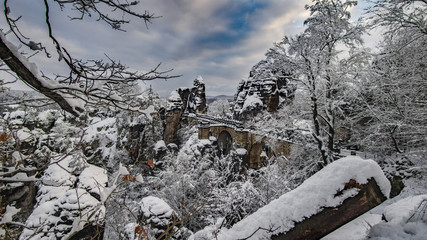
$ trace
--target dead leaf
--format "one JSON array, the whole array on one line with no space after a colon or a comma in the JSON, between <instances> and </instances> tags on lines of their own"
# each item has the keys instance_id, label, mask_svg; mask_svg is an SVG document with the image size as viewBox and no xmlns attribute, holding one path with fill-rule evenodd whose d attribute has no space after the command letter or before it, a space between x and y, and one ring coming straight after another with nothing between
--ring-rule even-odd
<instances>
[{"instance_id":1,"label":"dead leaf","mask_svg":"<svg viewBox=\"0 0 427 240\"><path fill-rule=\"evenodd\" d=\"M145 229L139 225L135 228L135 233L142 237L147 238L147 233Z\"/></svg>"},{"instance_id":2,"label":"dead leaf","mask_svg":"<svg viewBox=\"0 0 427 240\"><path fill-rule=\"evenodd\" d=\"M154 167L155 166L152 160L147 160L147 162L149 166Z\"/></svg>"},{"instance_id":3,"label":"dead leaf","mask_svg":"<svg viewBox=\"0 0 427 240\"><path fill-rule=\"evenodd\" d=\"M122 178L123 183L124 182L129 181L133 178L132 177L131 175L124 175Z\"/></svg>"},{"instance_id":4,"label":"dead leaf","mask_svg":"<svg viewBox=\"0 0 427 240\"><path fill-rule=\"evenodd\" d=\"M5 142L9 140L9 139L12 137L5 132L1 132L3 133L0 133L0 140L1 142Z\"/></svg>"}]
</instances>

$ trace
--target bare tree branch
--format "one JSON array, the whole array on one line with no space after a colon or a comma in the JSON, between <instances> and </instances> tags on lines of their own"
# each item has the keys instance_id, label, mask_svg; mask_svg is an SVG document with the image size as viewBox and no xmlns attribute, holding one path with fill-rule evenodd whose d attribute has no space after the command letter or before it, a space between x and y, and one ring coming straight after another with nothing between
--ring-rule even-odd
<instances>
[{"instance_id":1,"label":"bare tree branch","mask_svg":"<svg viewBox=\"0 0 427 240\"><path fill-rule=\"evenodd\" d=\"M26 84L35 89L47 97L58 103L59 106L66 111L76 116L77 116L85 110L81 109L77 109L73 108L65 98L61 95L44 86L36 76L17 58L7 46L3 40L4 39L0 39L0 58L7 64L10 69L18 75L20 79L24 81Z\"/></svg>"}]
</instances>

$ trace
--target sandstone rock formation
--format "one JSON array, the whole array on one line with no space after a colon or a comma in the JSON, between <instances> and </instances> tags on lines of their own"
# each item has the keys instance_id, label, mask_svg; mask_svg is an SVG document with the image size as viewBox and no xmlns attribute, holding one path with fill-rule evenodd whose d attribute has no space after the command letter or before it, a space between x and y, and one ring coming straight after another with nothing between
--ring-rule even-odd
<instances>
[{"instance_id":1,"label":"sandstone rock formation","mask_svg":"<svg viewBox=\"0 0 427 240\"><path fill-rule=\"evenodd\" d=\"M173 91L168 99L168 105L166 111L165 124L164 135L163 133L165 144L172 143L176 143L177 141L177 132L180 128L180 122L181 116L183 112L183 105L182 100L180 96L177 91Z\"/></svg>"},{"instance_id":2,"label":"sandstone rock formation","mask_svg":"<svg viewBox=\"0 0 427 240\"><path fill-rule=\"evenodd\" d=\"M165 116L165 121L164 140L166 144L173 143L178 143L177 135L177 131L181 128L181 117L183 113L193 113L202 114L206 113L207 109L205 90L205 85L201 76L198 76L193 82L193 86L191 89L189 88L182 87L172 92L168 100L168 105Z\"/></svg>"},{"instance_id":3,"label":"sandstone rock formation","mask_svg":"<svg viewBox=\"0 0 427 240\"><path fill-rule=\"evenodd\" d=\"M182 87L175 91L179 92L178 93L182 101L182 108L183 112L190 113L195 113L202 114L206 113L207 109L205 90L205 85L201 76L198 76L193 82L193 86L191 89L189 88Z\"/></svg>"},{"instance_id":4,"label":"sandstone rock formation","mask_svg":"<svg viewBox=\"0 0 427 240\"><path fill-rule=\"evenodd\" d=\"M288 104L293 101L296 88L296 84L291 81L292 73L283 68L283 64L276 55L267 55L267 59L261 61L252 68L248 80L242 80L238 86L235 96L234 117L237 119L245 119L251 116L254 116L263 110L267 110L269 112L275 112L281 105ZM254 98L260 99L257 103L262 102L262 106L258 106L261 104L255 104Z\"/></svg>"}]
</instances>

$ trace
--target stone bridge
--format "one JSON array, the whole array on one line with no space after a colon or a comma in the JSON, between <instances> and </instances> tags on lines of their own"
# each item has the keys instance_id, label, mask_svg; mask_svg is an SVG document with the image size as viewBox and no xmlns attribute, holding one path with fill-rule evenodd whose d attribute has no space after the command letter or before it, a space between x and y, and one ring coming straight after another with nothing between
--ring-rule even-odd
<instances>
[{"instance_id":1,"label":"stone bridge","mask_svg":"<svg viewBox=\"0 0 427 240\"><path fill-rule=\"evenodd\" d=\"M288 157L290 155L292 143L284 140L274 139L256 133L248 129L244 129L239 126L238 122L231 120L233 124L222 123L213 121L214 120L208 121L202 117L198 116L200 122L198 130L198 135L199 139L208 139L212 136L217 139L219 148L222 154L227 154L232 150L244 149L247 151L244 155L244 160L249 168L259 168L264 164L266 160L274 156L284 156ZM245 151L239 151L240 153Z\"/></svg>"}]
</instances>

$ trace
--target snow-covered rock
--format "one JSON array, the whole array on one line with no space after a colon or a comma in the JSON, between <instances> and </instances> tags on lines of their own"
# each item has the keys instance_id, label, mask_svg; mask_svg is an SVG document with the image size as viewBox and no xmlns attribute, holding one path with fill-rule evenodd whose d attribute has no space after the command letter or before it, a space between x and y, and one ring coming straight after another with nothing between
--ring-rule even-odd
<instances>
[{"instance_id":1,"label":"snow-covered rock","mask_svg":"<svg viewBox=\"0 0 427 240\"><path fill-rule=\"evenodd\" d=\"M150 239L155 239L159 237L166 232L171 233L176 233L169 239L183 239L187 236L191 234L185 227L181 228L173 225L181 221L177 216L174 210L163 200L157 197L151 196L147 196L142 199L139 203L139 210L138 223L133 222L126 225L125 230L123 234L127 239L133 239L137 240L143 237Z\"/></svg>"},{"instance_id":2,"label":"snow-covered rock","mask_svg":"<svg viewBox=\"0 0 427 240\"><path fill-rule=\"evenodd\" d=\"M296 84L292 83L291 73L286 68L287 64L283 62L282 55L269 52L265 60L261 60L251 69L248 80L242 80L239 84L235 96L234 117L238 119L242 119L254 116L259 112L265 109L267 112L274 112L281 106L293 101L296 88ZM255 95L258 95L261 102L261 107L255 108L248 108L248 99Z\"/></svg>"},{"instance_id":3,"label":"snow-covered rock","mask_svg":"<svg viewBox=\"0 0 427 240\"><path fill-rule=\"evenodd\" d=\"M79 225L89 222L95 224L102 224L105 214L105 209L97 198L107 182L107 178L106 171L101 168L88 164L78 155L70 155L60 159L52 159L51 164L46 170L42 176L37 198L37 204L25 224L29 228L25 228L20 239L54 239L66 236L73 228L75 223Z\"/></svg>"}]
</instances>

